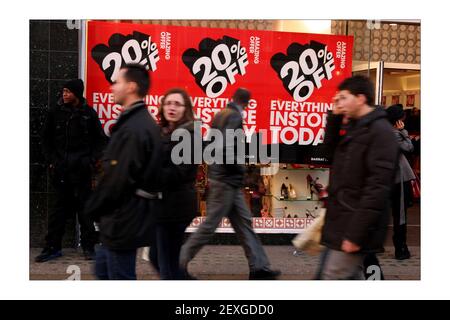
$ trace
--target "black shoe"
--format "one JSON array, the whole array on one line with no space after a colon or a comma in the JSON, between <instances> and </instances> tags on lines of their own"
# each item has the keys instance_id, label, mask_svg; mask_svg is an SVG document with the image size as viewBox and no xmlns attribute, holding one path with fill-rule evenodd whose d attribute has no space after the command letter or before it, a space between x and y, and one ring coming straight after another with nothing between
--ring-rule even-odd
<instances>
[{"instance_id":1,"label":"black shoe","mask_svg":"<svg viewBox=\"0 0 450 320\"><path fill-rule=\"evenodd\" d=\"M44 248L40 255L39 254L36 258L35 256L35 262L41 263L44 262L55 259L62 256L62 252L60 249L50 248Z\"/></svg>"},{"instance_id":2,"label":"black shoe","mask_svg":"<svg viewBox=\"0 0 450 320\"><path fill-rule=\"evenodd\" d=\"M91 260L95 260L95 250L91 249L83 249L83 255L85 259L85 260L89 261Z\"/></svg>"},{"instance_id":3,"label":"black shoe","mask_svg":"<svg viewBox=\"0 0 450 320\"><path fill-rule=\"evenodd\" d=\"M250 280L276 280L281 274L282 273L278 270L262 269L264 270L259 270L250 272L249 279Z\"/></svg>"},{"instance_id":4,"label":"black shoe","mask_svg":"<svg viewBox=\"0 0 450 320\"><path fill-rule=\"evenodd\" d=\"M181 276L181 280L197 280L199 279L195 277L188 272L186 271L182 271Z\"/></svg>"}]
</instances>

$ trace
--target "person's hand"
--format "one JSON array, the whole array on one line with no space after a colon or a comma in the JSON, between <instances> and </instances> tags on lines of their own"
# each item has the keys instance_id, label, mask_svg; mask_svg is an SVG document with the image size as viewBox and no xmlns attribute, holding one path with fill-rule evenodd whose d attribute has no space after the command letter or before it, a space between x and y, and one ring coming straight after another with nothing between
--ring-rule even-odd
<instances>
[{"instance_id":1,"label":"person's hand","mask_svg":"<svg viewBox=\"0 0 450 320\"><path fill-rule=\"evenodd\" d=\"M350 119L348 118L349 117L344 115L343 120L342 118L342 123L343 125L347 125L349 123Z\"/></svg>"},{"instance_id":2,"label":"person's hand","mask_svg":"<svg viewBox=\"0 0 450 320\"><path fill-rule=\"evenodd\" d=\"M352 253L360 251L361 247L355 244L348 240L344 240L342 243L341 248L341 250L347 253Z\"/></svg>"},{"instance_id":3,"label":"person's hand","mask_svg":"<svg viewBox=\"0 0 450 320\"><path fill-rule=\"evenodd\" d=\"M395 125L395 129L396 128L399 130L403 130L404 128L404 124L402 120L398 120Z\"/></svg>"}]
</instances>

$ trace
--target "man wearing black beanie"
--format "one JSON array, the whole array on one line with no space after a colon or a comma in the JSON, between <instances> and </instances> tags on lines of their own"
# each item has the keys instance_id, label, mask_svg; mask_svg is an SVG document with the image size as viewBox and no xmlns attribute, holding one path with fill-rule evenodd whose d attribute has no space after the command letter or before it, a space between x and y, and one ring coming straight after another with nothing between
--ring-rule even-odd
<instances>
[{"instance_id":1,"label":"man wearing black beanie","mask_svg":"<svg viewBox=\"0 0 450 320\"><path fill-rule=\"evenodd\" d=\"M85 258L89 260L93 258L95 245L97 238L93 221L83 213L84 205L91 192L94 170L101 156L106 142L106 138L95 110L87 105L83 96L84 86L82 79L75 79L64 83L62 97L59 104L50 108L42 133L44 153L49 167L50 175L56 194L56 204L53 211L49 212L48 221L48 233L46 237L46 246L40 255L35 258L35 262L45 262L61 256L62 239L65 229L66 219L77 214L80 226L81 244Z\"/></svg>"}]
</instances>

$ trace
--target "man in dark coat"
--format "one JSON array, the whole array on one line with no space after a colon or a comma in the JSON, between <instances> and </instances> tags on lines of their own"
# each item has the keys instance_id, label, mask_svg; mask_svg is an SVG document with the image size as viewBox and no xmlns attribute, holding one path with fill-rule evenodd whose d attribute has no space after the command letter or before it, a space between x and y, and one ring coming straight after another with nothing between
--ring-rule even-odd
<instances>
[{"instance_id":1,"label":"man in dark coat","mask_svg":"<svg viewBox=\"0 0 450 320\"><path fill-rule=\"evenodd\" d=\"M62 256L61 247L67 217L77 214L80 226L81 244L86 259L92 259L94 252L94 246L97 240L93 220L82 213L84 205L91 191L93 174L106 142L106 138L95 110L87 105L83 95L84 87L82 79L77 79L66 82L63 88L62 104L55 106L49 110L43 130L43 143L44 151L50 170L50 174L56 193L56 205L54 210L49 213L48 226L48 233L46 237L46 246L41 254L35 258L36 262L44 262Z\"/></svg>"},{"instance_id":2,"label":"man in dark coat","mask_svg":"<svg viewBox=\"0 0 450 320\"><path fill-rule=\"evenodd\" d=\"M120 70L117 79L111 88L115 102L123 106L123 111L113 129L111 139L106 149L103 161L104 174L95 192L89 201L86 210L99 224L101 244L96 253L96 276L103 280L136 280L135 264L137 248L150 245L154 216L160 209L162 197L160 179L158 175L161 170L161 145L158 126L150 114L143 100L149 88L150 82L148 71L140 65L127 65Z\"/></svg>"},{"instance_id":3,"label":"man in dark coat","mask_svg":"<svg viewBox=\"0 0 450 320\"><path fill-rule=\"evenodd\" d=\"M379 108L373 108L374 96L373 85L367 77L355 76L345 80L340 84L334 114L328 118L328 131L340 130L343 116L347 117L350 121L347 127L346 135L340 139L339 132L329 133L329 137L336 137L336 141L325 138L325 143L335 147L328 191L329 195L321 242L327 248L323 254L319 274L320 279L364 279L363 266L364 257L368 254L382 252L389 219L389 195L392 185L398 157L398 146L390 124L387 120L385 111Z\"/></svg>"}]
</instances>

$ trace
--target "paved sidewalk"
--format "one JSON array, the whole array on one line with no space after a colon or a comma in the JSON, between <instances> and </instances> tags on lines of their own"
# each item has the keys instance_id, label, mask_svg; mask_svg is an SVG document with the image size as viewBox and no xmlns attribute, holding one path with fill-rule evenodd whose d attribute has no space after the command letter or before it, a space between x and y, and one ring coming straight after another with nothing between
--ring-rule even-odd
<instances>
[{"instance_id":1,"label":"paved sidewalk","mask_svg":"<svg viewBox=\"0 0 450 320\"><path fill-rule=\"evenodd\" d=\"M189 266L189 271L201 280L248 280L248 266L243 249L239 246L217 245L211 245L203 248ZM72 272L66 272L71 265L79 266L81 273L81 280L94 280L93 269L94 263L83 259L80 252L74 249L63 249L63 256L55 260L44 263L34 263L34 257L40 253L41 249L33 248L30 252L30 280L58 280L67 279ZM279 280L309 280L313 278L318 264L318 256L312 257L305 254L294 255L294 247L287 246L264 246L273 268L281 270L283 274ZM409 260L398 261L393 258L394 247L386 247L386 253L379 255L380 261L386 280L420 280L420 247L413 245L410 249L412 256ZM137 266L138 280L158 280L159 278L157 274L147 261L142 259L142 248L138 253Z\"/></svg>"}]
</instances>

